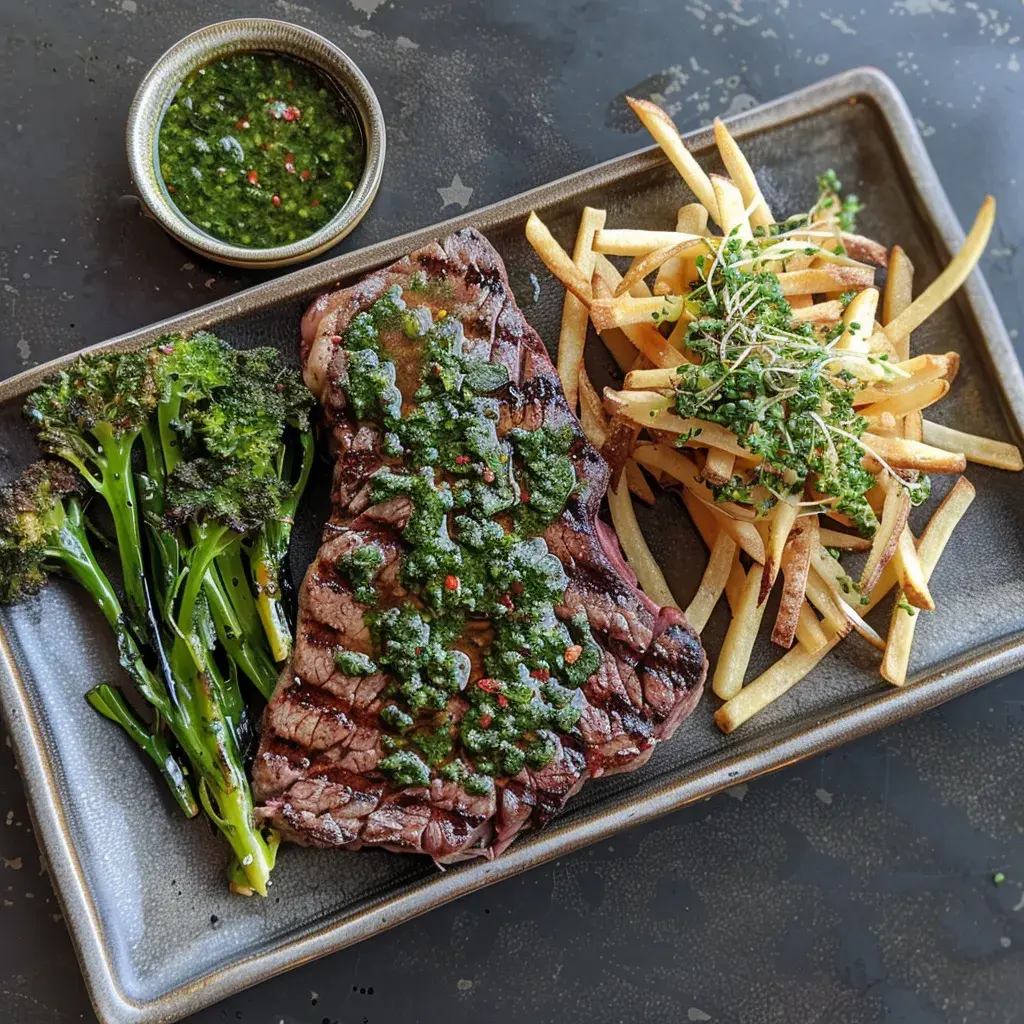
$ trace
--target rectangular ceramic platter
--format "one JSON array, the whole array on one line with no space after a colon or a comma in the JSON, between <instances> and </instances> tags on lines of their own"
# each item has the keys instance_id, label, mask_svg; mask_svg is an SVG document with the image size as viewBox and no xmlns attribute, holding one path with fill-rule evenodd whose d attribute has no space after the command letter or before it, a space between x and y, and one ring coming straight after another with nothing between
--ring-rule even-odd
<instances>
[{"instance_id":1,"label":"rectangular ceramic platter","mask_svg":"<svg viewBox=\"0 0 1024 1024\"><path fill-rule=\"evenodd\" d=\"M898 692L879 683L876 652L852 637L798 687L731 737L722 736L711 720L717 700L711 696L641 771L587 784L551 828L520 840L500 859L439 872L426 859L375 852L350 853L283 848L269 900L233 898L224 883L225 850L201 821L186 823L124 735L87 708L81 695L95 683L119 675L113 646L102 621L71 585L54 584L37 600L2 615L0 694L37 827L99 1017L107 1024L170 1021L315 956L339 949L459 896L741 781L909 716L1007 672L1024 661L1024 514L1019 477L971 466L979 497L935 573L939 611L918 623L912 683ZM918 288L930 282L963 238L901 96L881 73L860 69L739 117L734 124L775 212L806 211L815 199L815 174L831 166L868 204L859 229L886 244L903 244L916 266ZM163 331L209 327L237 345L274 344L294 360L299 316L314 293L358 277L466 223L482 228L504 257L519 304L550 347L556 343L563 293L524 242L522 228L527 211L536 207L564 245L571 245L581 205L606 207L609 226L669 227L678 206L692 199L657 150L607 163L464 217L299 271L199 310L98 346L112 350L145 344ZM968 430L1021 443L1024 390L1019 366L985 284L976 274L964 292L914 335L914 351L959 351L961 376L935 416ZM676 496L663 493L653 509L639 508L642 524L681 606L688 604L707 558ZM19 417L20 399L52 365L0 384L0 445L27 463L34 447ZM326 508L322 481L304 508L294 560L298 576L311 557ZM706 130L687 140L708 169L719 168ZM719 607L704 640L713 660L728 620ZM608 381L608 361L596 340L588 360L598 382ZM762 669L772 655L763 641L757 665Z\"/></svg>"}]
</instances>

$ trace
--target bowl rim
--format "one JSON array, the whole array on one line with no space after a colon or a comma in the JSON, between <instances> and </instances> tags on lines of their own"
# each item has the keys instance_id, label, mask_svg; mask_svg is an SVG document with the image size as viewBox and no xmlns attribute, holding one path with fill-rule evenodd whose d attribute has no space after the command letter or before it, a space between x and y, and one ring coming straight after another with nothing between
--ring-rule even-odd
<instances>
[{"instance_id":1,"label":"bowl rim","mask_svg":"<svg viewBox=\"0 0 1024 1024\"><path fill-rule=\"evenodd\" d=\"M125 134L128 162L133 184L145 211L172 236L195 252L219 262L249 268L274 268L307 260L329 249L354 229L368 210L380 186L386 150L386 134L383 113L374 90L356 63L340 48L325 37L301 25L270 18L238 18L213 23L190 33L173 44L157 59L140 82L129 111ZM357 187L330 221L308 237L282 246L255 249L222 241L198 228L173 203L159 174L156 143L163 112L187 74L227 54L248 51L277 52L304 60L330 79L347 98L359 118L366 151L364 169Z\"/></svg>"}]
</instances>

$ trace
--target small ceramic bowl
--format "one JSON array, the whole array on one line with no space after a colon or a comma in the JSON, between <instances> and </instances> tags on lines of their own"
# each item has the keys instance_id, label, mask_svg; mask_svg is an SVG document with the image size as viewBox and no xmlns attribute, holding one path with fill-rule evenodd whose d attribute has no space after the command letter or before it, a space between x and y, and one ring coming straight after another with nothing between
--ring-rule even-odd
<instances>
[{"instance_id":1,"label":"small ceramic bowl","mask_svg":"<svg viewBox=\"0 0 1024 1024\"><path fill-rule=\"evenodd\" d=\"M375 93L355 63L330 41L303 27L271 19L247 18L214 23L179 40L158 59L140 84L129 113L126 134L127 154L134 185L147 211L173 236L196 252L222 263L253 268L273 268L306 260L330 248L355 228L367 211L379 188L385 156L386 141L383 115ZM366 150L364 171L356 189L331 221L310 236L287 245L268 248L249 248L224 242L199 229L176 208L158 171L158 135L163 114L185 78L195 70L227 54L255 51L287 54L313 65L339 88L359 118Z\"/></svg>"}]
</instances>

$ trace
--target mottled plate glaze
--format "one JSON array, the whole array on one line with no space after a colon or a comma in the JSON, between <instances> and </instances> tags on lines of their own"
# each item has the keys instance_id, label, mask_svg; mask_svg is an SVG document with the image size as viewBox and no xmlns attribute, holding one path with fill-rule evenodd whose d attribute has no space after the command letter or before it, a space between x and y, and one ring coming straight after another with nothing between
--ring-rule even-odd
<instances>
[{"instance_id":1,"label":"mottled plate glaze","mask_svg":"<svg viewBox=\"0 0 1024 1024\"><path fill-rule=\"evenodd\" d=\"M81 695L93 684L117 674L116 656L102 621L70 585L54 584L39 600L0 615L0 695L36 825L98 1015L105 1024L144 1024L173 1020L290 967L353 943L455 898L717 791L922 711L1024 664L1024 512L1019 477L972 465L968 472L980 494L935 573L939 610L919 623L910 685L897 691L878 682L876 653L852 638L809 678L737 733L725 738L713 725L714 698L708 698L679 732L638 772L590 783L548 830L525 837L494 863L474 863L441 873L422 859L375 852L352 854L284 848L269 899L247 900L230 896L224 882L225 852L201 821L185 822L124 736L86 707ZM814 174L831 165L867 202L860 229L886 243L902 243L917 267L919 288L932 279L963 236L897 88L878 71L861 68L738 117L734 126L775 210L807 209L815 197ZM609 223L664 227L688 195L659 151L649 150L602 164L507 201L301 271L98 346L107 350L137 347L167 329L213 328L237 345L274 344L295 359L298 320L309 298L468 223L484 230L507 261L519 304L550 346L557 337L563 290L545 272L521 236L525 215L536 207L563 243L570 243L581 204L607 206ZM987 287L976 273L959 296L915 335L915 350L959 351L963 370L937 416L966 429L1022 443L1024 379ZM674 495L661 495L654 508L638 511L681 605L691 598L707 556ZM30 460L33 446L18 413L23 394L64 359L0 384L0 444ZM294 563L297 575L312 554L326 507L327 466L323 466L298 524ZM710 133L702 130L687 140L707 167L716 168ZM704 634L712 658L720 644L727 618L720 607ZM590 370L600 382L610 369L595 345Z\"/></svg>"}]
</instances>

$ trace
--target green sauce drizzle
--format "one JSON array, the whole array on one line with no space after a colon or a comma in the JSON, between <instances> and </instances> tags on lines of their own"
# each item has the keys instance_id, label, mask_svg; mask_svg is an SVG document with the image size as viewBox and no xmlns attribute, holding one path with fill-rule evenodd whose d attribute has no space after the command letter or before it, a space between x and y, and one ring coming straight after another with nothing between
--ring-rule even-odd
<instances>
[{"instance_id":1,"label":"green sauce drizzle","mask_svg":"<svg viewBox=\"0 0 1024 1024\"><path fill-rule=\"evenodd\" d=\"M461 784L469 793L489 793L493 776L514 776L526 765L539 769L555 755L554 733L574 730L584 702L580 688L600 665L601 653L583 614L566 624L554 615L567 583L563 568L540 534L559 517L578 484L570 452L575 439L571 428L497 431L502 402L494 395L510 382L506 368L468 355L460 320L440 314L435 322L427 306L409 308L396 285L351 323L343 339L346 371L338 382L355 416L379 424L386 452L402 460L401 468L381 468L370 481L373 503L406 497L412 506L402 536L401 583L417 600L366 613L375 647L374 662L393 677L380 718L387 731L380 769L400 785L425 785L435 776ZM338 569L363 604L374 605L373 578L380 564L369 545L338 561ZM413 339L421 366L411 406L404 410L395 363L389 358L388 341L407 347ZM458 646L469 619L487 619L492 636L482 659L487 675L470 683L472 661ZM445 711L453 695L461 693L471 706L456 724ZM431 285L415 281L411 293L426 292Z\"/></svg>"}]
</instances>

